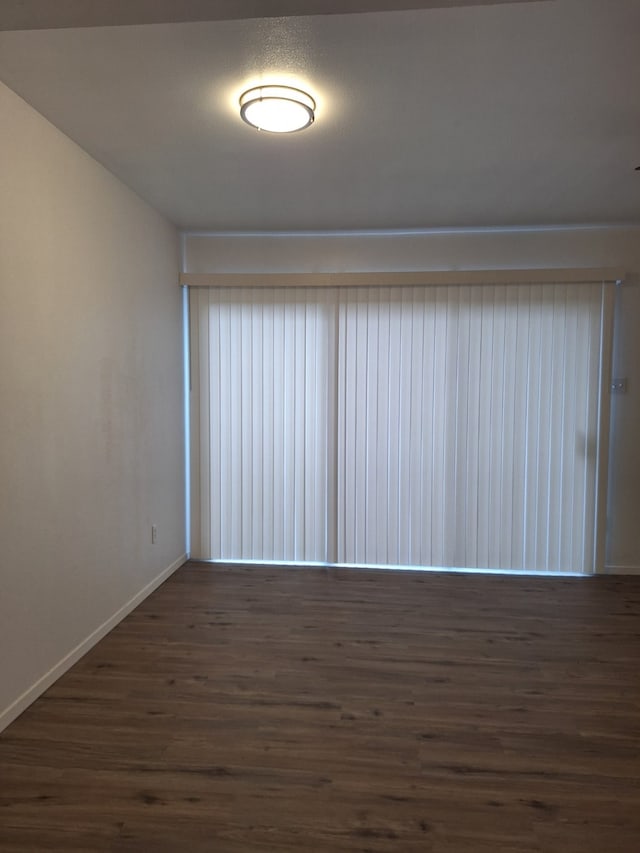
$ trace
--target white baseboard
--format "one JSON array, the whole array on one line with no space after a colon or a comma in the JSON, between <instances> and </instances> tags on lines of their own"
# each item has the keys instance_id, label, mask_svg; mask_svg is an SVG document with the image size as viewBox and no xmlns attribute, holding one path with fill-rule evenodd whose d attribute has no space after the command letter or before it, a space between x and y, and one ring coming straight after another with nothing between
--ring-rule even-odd
<instances>
[{"instance_id":1,"label":"white baseboard","mask_svg":"<svg viewBox=\"0 0 640 853\"><path fill-rule=\"evenodd\" d=\"M605 568L605 573L615 575L633 575L640 574L640 566L616 565L607 565Z\"/></svg>"},{"instance_id":2,"label":"white baseboard","mask_svg":"<svg viewBox=\"0 0 640 853\"><path fill-rule=\"evenodd\" d=\"M0 732L13 722L17 717L82 657L171 575L187 561L187 555L183 554L134 596L86 638L82 641L51 669L0 714Z\"/></svg>"}]
</instances>

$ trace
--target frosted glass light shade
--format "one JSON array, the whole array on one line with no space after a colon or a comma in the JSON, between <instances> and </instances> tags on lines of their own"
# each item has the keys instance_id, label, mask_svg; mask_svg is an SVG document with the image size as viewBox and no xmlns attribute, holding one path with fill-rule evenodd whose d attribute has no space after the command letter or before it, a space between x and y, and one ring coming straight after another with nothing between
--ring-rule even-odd
<instances>
[{"instance_id":1,"label":"frosted glass light shade","mask_svg":"<svg viewBox=\"0 0 640 853\"><path fill-rule=\"evenodd\" d=\"M253 88L244 92L240 98L240 113L244 121L258 129L276 133L289 133L306 128L314 121L316 104L314 99L304 91L285 86L268 85Z\"/></svg>"}]
</instances>

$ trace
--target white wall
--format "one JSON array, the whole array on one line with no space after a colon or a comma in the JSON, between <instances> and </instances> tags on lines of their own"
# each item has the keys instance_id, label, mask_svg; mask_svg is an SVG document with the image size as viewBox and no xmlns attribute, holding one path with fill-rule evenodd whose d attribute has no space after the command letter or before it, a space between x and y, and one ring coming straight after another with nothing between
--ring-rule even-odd
<instances>
[{"instance_id":1,"label":"white wall","mask_svg":"<svg viewBox=\"0 0 640 853\"><path fill-rule=\"evenodd\" d=\"M185 238L185 273L237 272L330 272L603 267L623 267L628 273L626 284L617 290L613 376L628 378L628 393L612 397L609 506L608 511L607 566L618 571L640 571L640 413L640 247L640 226L623 227L590 227L487 230L483 229L381 234L377 233L311 234L192 235Z\"/></svg>"},{"instance_id":2,"label":"white wall","mask_svg":"<svg viewBox=\"0 0 640 853\"><path fill-rule=\"evenodd\" d=\"M114 621L185 554L184 510L181 293L177 285L180 243L173 227L7 88L0 84L0 489L0 730ZM151 545L151 523L158 525L158 544Z\"/></svg>"}]
</instances>

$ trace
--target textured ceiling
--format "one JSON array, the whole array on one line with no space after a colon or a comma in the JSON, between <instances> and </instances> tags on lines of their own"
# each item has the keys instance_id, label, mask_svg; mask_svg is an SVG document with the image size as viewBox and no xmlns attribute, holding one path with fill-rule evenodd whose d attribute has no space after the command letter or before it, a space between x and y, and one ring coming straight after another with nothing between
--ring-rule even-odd
<instances>
[{"instance_id":1,"label":"textured ceiling","mask_svg":"<svg viewBox=\"0 0 640 853\"><path fill-rule=\"evenodd\" d=\"M393 12L0 33L0 78L181 228L209 230L351 229L515 225L640 221L640 115L637 88L640 71L640 3L635 0L558 0L541 2ZM251 83L278 79L309 86L319 105L316 124L304 132L284 137L255 132L239 119L236 97Z\"/></svg>"},{"instance_id":2,"label":"textured ceiling","mask_svg":"<svg viewBox=\"0 0 640 853\"><path fill-rule=\"evenodd\" d=\"M242 19L247 18L292 16L433 8L442 7L489 5L507 2L533 2L537 0L302 0L208 0L54 0L3 0L0 10L0 30L101 26Z\"/></svg>"}]
</instances>

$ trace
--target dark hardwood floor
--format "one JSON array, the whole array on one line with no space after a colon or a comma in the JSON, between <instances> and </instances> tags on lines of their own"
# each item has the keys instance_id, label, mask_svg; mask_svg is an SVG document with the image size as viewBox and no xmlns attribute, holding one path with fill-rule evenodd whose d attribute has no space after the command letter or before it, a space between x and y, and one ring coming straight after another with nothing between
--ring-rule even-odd
<instances>
[{"instance_id":1,"label":"dark hardwood floor","mask_svg":"<svg viewBox=\"0 0 640 853\"><path fill-rule=\"evenodd\" d=\"M640 577L554 578L311 569L227 568L191 563L181 569L0 736L0 851L73 851L223 853L277 852L338 853L635 853L640 850Z\"/></svg>"}]
</instances>

